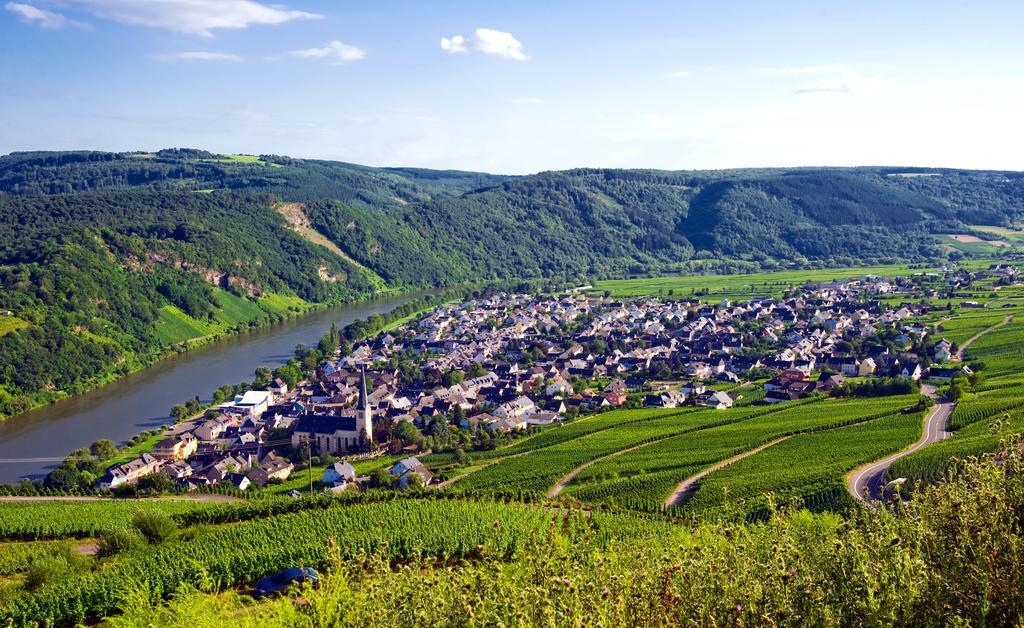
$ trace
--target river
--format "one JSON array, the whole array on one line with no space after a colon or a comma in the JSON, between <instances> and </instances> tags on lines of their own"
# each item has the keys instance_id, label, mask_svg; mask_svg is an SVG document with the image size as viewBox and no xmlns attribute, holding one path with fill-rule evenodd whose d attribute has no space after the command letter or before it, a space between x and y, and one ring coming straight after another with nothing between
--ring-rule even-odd
<instances>
[{"instance_id":1,"label":"river","mask_svg":"<svg viewBox=\"0 0 1024 628\"><path fill-rule=\"evenodd\" d=\"M262 365L274 368L292 358L296 344L316 344L333 322L340 328L358 319L389 311L417 295L403 295L390 298L340 306L318 311L268 327L222 340L160 361L145 369L85 394L59 401L0 423L0 483L16 483L23 477L37 478L43 476L73 450L105 437L120 443L139 433L171 422L168 416L171 407L196 395L207 399L218 386L252 380L255 368Z\"/></svg>"}]
</instances>

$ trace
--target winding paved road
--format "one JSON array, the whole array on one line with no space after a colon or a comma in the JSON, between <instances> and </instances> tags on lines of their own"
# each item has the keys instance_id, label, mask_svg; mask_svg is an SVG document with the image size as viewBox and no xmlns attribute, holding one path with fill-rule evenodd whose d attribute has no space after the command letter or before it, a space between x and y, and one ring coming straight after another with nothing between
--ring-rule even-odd
<instances>
[{"instance_id":1,"label":"winding paved road","mask_svg":"<svg viewBox=\"0 0 1024 628\"><path fill-rule=\"evenodd\" d=\"M921 391L938 403L925 418L923 433L920 439L908 448L856 469L848 476L847 489L857 499L863 501L880 500L886 484L886 472L895 461L919 450L926 445L945 439L950 435L945 429L949 417L956 403L944 397L938 397L934 385L924 384Z\"/></svg>"}]
</instances>

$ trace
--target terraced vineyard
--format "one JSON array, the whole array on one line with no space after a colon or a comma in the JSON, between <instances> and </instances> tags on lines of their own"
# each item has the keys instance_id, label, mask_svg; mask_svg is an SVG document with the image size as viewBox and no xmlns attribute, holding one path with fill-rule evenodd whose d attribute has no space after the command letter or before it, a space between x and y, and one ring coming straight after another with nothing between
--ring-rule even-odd
<instances>
[{"instance_id":1,"label":"terraced vineyard","mask_svg":"<svg viewBox=\"0 0 1024 628\"><path fill-rule=\"evenodd\" d=\"M1004 326L980 337L970 346L967 352L967 357L973 360L981 361L984 365L984 374L989 380L1006 375L1016 375L1020 373L1022 361L1024 361L1024 315L1017 314L1011 322Z\"/></svg>"},{"instance_id":2,"label":"terraced vineyard","mask_svg":"<svg viewBox=\"0 0 1024 628\"><path fill-rule=\"evenodd\" d=\"M0 576L6 576L26 569L35 564L50 558L69 555L73 550L71 543L65 540L52 540L14 543L0 543Z\"/></svg>"},{"instance_id":3,"label":"terraced vineyard","mask_svg":"<svg viewBox=\"0 0 1024 628\"><path fill-rule=\"evenodd\" d=\"M692 409L669 411L616 411L547 431L495 453L490 465L476 470L453 484L451 490L474 492L485 491L543 493L557 486L560 480L568 475L567 496L583 501L657 512L679 482L706 467L782 436L839 428L892 415L918 403L916 394L878 399L827 400L813 399L773 406L755 406L728 410ZM842 486L842 475L861 461L862 456L848 456L839 461L830 478L835 486ZM903 447L903 439L868 450L883 451ZM786 479L766 489L786 488Z\"/></svg>"},{"instance_id":4,"label":"terraced vineyard","mask_svg":"<svg viewBox=\"0 0 1024 628\"><path fill-rule=\"evenodd\" d=\"M884 399L817 401L800 405L788 404L776 407L774 412L762 414L747 420L669 438L625 454L601 461L584 470L569 489L569 494L581 500L605 503L642 510L660 510L665 499L680 482L706 467L780 437L801 432L834 428L892 413L917 403L917 396L902 396Z\"/></svg>"},{"instance_id":5,"label":"terraced vineyard","mask_svg":"<svg viewBox=\"0 0 1024 628\"><path fill-rule=\"evenodd\" d=\"M1018 407L1008 412L1000 412L978 420L957 431L951 438L932 444L925 448L895 462L890 468L887 475L890 479L905 478L912 486L916 483L934 483L940 480L945 472L960 461L972 456L979 456L999 449L1001 438L1014 434L1024 434L1024 408ZM1000 433L992 423L998 422L1004 432Z\"/></svg>"},{"instance_id":6,"label":"terraced vineyard","mask_svg":"<svg viewBox=\"0 0 1024 628\"><path fill-rule=\"evenodd\" d=\"M641 409L639 410L614 410L591 416L560 426L556 429L548 429L505 448L492 451L476 452L471 455L473 460L487 460L521 454L530 451L559 444L584 436L612 428L620 429L627 425L639 424L646 421L693 411L693 409Z\"/></svg>"},{"instance_id":7,"label":"terraced vineyard","mask_svg":"<svg viewBox=\"0 0 1024 628\"><path fill-rule=\"evenodd\" d=\"M0 502L0 539L38 539L94 536L101 530L128 527L136 511L155 512L171 515L212 507L207 503L192 501L164 500L129 500L24 502Z\"/></svg>"},{"instance_id":8,"label":"terraced vineyard","mask_svg":"<svg viewBox=\"0 0 1024 628\"><path fill-rule=\"evenodd\" d=\"M537 447L518 456L512 457L478 471L455 484L460 490L511 490L543 492L549 489L560 477L587 461L644 443L678 434L744 418L757 412L749 408L721 412L710 410L683 410L641 421L628 421L629 413L621 415L618 425L591 432L547 446Z\"/></svg>"},{"instance_id":9,"label":"terraced vineyard","mask_svg":"<svg viewBox=\"0 0 1024 628\"><path fill-rule=\"evenodd\" d=\"M1009 312L1000 310L986 310L960 310L954 317L940 322L939 327L936 333L938 337L947 339L951 342L960 345L977 334L1002 322Z\"/></svg>"},{"instance_id":10,"label":"terraced vineyard","mask_svg":"<svg viewBox=\"0 0 1024 628\"><path fill-rule=\"evenodd\" d=\"M830 509L852 504L852 498L846 493L843 477L849 470L904 448L920 437L923 414L919 412L893 414L847 427L796 436L710 475L681 509L685 512L704 512L723 511L746 516L761 516L768 511L770 498L781 504L792 500L812 510Z\"/></svg>"},{"instance_id":11,"label":"terraced vineyard","mask_svg":"<svg viewBox=\"0 0 1024 628\"><path fill-rule=\"evenodd\" d=\"M1017 347L1007 346L1001 358L981 343L989 336L985 336L970 348L983 354L986 367L984 373L992 373L992 366L1004 364L1007 370L995 370L998 374L987 379L976 394L969 394L959 401L949 420L948 429L953 433L950 438L930 445L896 462L889 470L888 478L905 478L912 484L917 482L934 483L958 460L995 451L1000 445L1000 439L1011 435L1024 433L1024 376L1019 374L1018 368L1010 368L1014 358L1010 357L1018 351ZM1023 341L1018 330L1008 327L1006 333L1016 335L1018 344Z\"/></svg>"},{"instance_id":12,"label":"terraced vineyard","mask_svg":"<svg viewBox=\"0 0 1024 628\"><path fill-rule=\"evenodd\" d=\"M1024 406L1024 397L1020 388L1016 386L1011 386L1006 388L998 388L980 393L960 400L950 417L947 427L948 431L956 431L980 421L1004 412L1010 411Z\"/></svg>"}]
</instances>

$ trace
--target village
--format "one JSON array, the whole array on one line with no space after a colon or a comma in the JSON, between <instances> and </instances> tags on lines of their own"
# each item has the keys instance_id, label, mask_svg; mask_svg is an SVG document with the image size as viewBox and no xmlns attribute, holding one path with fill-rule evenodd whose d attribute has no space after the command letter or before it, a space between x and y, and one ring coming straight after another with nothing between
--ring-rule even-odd
<instances>
[{"instance_id":1,"label":"village","mask_svg":"<svg viewBox=\"0 0 1024 628\"><path fill-rule=\"evenodd\" d=\"M522 435L588 414L618 407L676 408L691 405L723 410L738 404L777 404L816 394L834 394L847 384L885 377L912 386L924 378L947 380L970 370L956 360L956 346L933 333L933 324L919 320L947 307L940 298L983 278L1016 282L1016 269L996 264L987 271L954 270L895 278L869 276L790 289L780 298L760 297L734 303L648 297L626 300L576 290L553 296L499 293L445 305L338 353L292 389L278 378L265 388L247 391L195 418L173 425L151 452L108 469L98 488L116 490L158 473L182 491L222 486L244 491L283 482L315 458L325 467L316 485L335 492L370 486L401 488L430 485L435 477L417 457L433 451L487 449ZM398 459L382 475L358 475L352 463L389 454ZM962 302L961 307L984 307L974 302Z\"/></svg>"}]
</instances>

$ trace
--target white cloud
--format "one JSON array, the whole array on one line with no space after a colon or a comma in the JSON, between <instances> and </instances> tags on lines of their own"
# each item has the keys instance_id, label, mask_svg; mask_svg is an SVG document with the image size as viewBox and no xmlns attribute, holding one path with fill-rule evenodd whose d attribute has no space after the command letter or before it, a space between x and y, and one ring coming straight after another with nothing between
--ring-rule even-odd
<instances>
[{"instance_id":1,"label":"white cloud","mask_svg":"<svg viewBox=\"0 0 1024 628\"><path fill-rule=\"evenodd\" d=\"M225 61L238 62L242 61L242 57L236 54L201 51L186 51L183 52L159 55L160 60L171 62L176 61Z\"/></svg>"},{"instance_id":2,"label":"white cloud","mask_svg":"<svg viewBox=\"0 0 1024 628\"><path fill-rule=\"evenodd\" d=\"M467 51L465 37L458 35L456 35L451 38L441 38L441 48L450 53L463 53Z\"/></svg>"},{"instance_id":3,"label":"white cloud","mask_svg":"<svg viewBox=\"0 0 1024 628\"><path fill-rule=\"evenodd\" d=\"M366 51L357 47L346 44L338 40L333 40L326 46L319 48L313 48L301 50L297 50L290 53L291 56L301 58L319 58L330 59L333 64L340 64L363 59L366 55Z\"/></svg>"},{"instance_id":4,"label":"white cloud","mask_svg":"<svg viewBox=\"0 0 1024 628\"><path fill-rule=\"evenodd\" d=\"M853 70L849 66L842 64L827 64L796 67L763 69L761 73L776 77L792 77L803 76L808 78L794 88L794 94L834 93L839 94L855 93L860 94L877 93L891 88L894 84L891 80L881 77L864 75Z\"/></svg>"},{"instance_id":5,"label":"white cloud","mask_svg":"<svg viewBox=\"0 0 1024 628\"><path fill-rule=\"evenodd\" d=\"M519 61L525 61L530 58L523 53L521 42L509 33L485 28L478 28L475 32L475 39L477 47L482 53L501 56Z\"/></svg>"},{"instance_id":6,"label":"white cloud","mask_svg":"<svg viewBox=\"0 0 1024 628\"><path fill-rule=\"evenodd\" d=\"M692 72L684 70L676 71L665 74L666 78L674 79L685 78L690 76Z\"/></svg>"},{"instance_id":7,"label":"white cloud","mask_svg":"<svg viewBox=\"0 0 1024 628\"><path fill-rule=\"evenodd\" d=\"M465 52L471 48L485 54L494 55L519 61L526 61L530 59L523 51L522 43L510 33L487 28L477 28L472 36L468 38L460 35L456 35L450 38L442 38L440 44L442 49L452 54Z\"/></svg>"},{"instance_id":8,"label":"white cloud","mask_svg":"<svg viewBox=\"0 0 1024 628\"><path fill-rule=\"evenodd\" d=\"M18 15L27 23L33 23L44 29L58 29L69 27L85 28L87 25L77 21L68 18L61 14L45 10L28 4L9 2L3 6L6 10Z\"/></svg>"},{"instance_id":9,"label":"white cloud","mask_svg":"<svg viewBox=\"0 0 1024 628\"><path fill-rule=\"evenodd\" d=\"M301 11L288 9L280 5L268 5L252 0L63 0L63 5L78 8L99 17L126 24L160 28L196 35L211 36L213 31L219 29L243 29L253 25L275 25L297 20L320 19L322 15Z\"/></svg>"}]
</instances>

